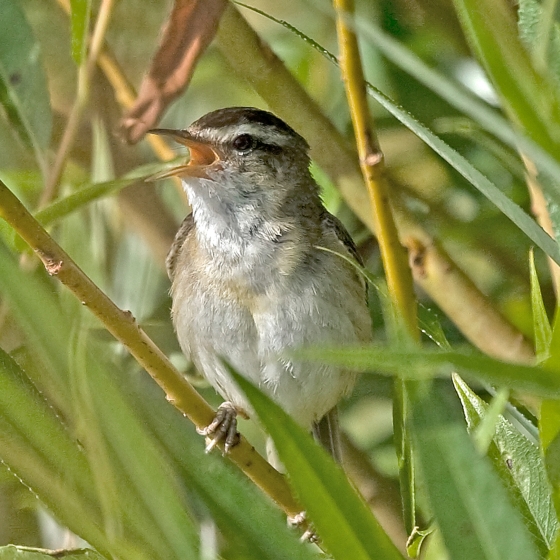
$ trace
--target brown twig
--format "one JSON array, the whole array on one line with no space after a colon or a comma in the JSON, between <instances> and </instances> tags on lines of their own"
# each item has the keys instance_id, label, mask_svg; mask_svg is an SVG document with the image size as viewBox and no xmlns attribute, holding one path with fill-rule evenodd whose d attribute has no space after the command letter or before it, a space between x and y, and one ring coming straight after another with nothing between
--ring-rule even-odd
<instances>
[{"instance_id":1,"label":"brown twig","mask_svg":"<svg viewBox=\"0 0 560 560\"><path fill-rule=\"evenodd\" d=\"M534 164L527 157L523 156L523 160L526 168L526 180L531 200L531 208L532 212L540 226L552 237L555 238L555 234L553 225L549 210L547 199L538 180L537 176L538 172ZM557 300L560 294L560 267L554 260L548 257L549 268L552 280L554 290Z\"/></svg>"},{"instance_id":2,"label":"brown twig","mask_svg":"<svg viewBox=\"0 0 560 560\"><path fill-rule=\"evenodd\" d=\"M447 315L453 317L456 325L466 337L481 350L489 355L506 361L529 364L534 363L535 354L531 343L495 309L468 277L456 266L440 247L433 243L427 243L411 237L406 243L409 251L411 268L415 279L428 290L432 298Z\"/></svg>"}]
</instances>

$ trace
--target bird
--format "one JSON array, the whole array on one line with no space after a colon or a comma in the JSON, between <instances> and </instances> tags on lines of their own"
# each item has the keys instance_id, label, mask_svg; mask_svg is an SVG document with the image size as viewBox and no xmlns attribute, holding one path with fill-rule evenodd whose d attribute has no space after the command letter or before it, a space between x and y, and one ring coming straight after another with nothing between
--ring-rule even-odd
<instances>
[{"instance_id":1,"label":"bird","mask_svg":"<svg viewBox=\"0 0 560 560\"><path fill-rule=\"evenodd\" d=\"M303 362L289 356L289 351L304 346L367 344L371 341L371 320L367 303L367 286L358 269L348 260L363 265L353 240L341 222L324 207L319 188L310 171L309 145L301 135L273 113L252 107L228 107L209 112L184 129L152 129L151 134L166 135L189 149L189 162L161 172L156 178L179 176L192 210L182 222L165 262L171 283L172 321L183 353L224 399L212 423L201 432L210 439L207 451L223 440L226 453L238 442L237 415L249 417L253 410L234 381L226 362L270 397L301 426L312 433L339 462L340 444L336 408L339 401L353 389L357 374L334 366Z\"/></svg>"}]
</instances>

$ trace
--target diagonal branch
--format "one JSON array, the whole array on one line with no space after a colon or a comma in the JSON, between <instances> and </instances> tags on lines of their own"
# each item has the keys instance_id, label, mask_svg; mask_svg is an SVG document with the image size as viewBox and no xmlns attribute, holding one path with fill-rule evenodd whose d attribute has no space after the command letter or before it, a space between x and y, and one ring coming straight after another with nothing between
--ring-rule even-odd
<instances>
[{"instance_id":1,"label":"diagonal branch","mask_svg":"<svg viewBox=\"0 0 560 560\"><path fill-rule=\"evenodd\" d=\"M214 411L187 381L139 326L130 312L121 310L103 293L41 226L6 186L0 180L0 214L28 244L42 261L48 273L58 278L104 325L113 336L124 345L141 366L147 371L164 391L167 399L200 429L206 427L214 418ZM301 508L294 499L284 476L267 463L246 440L242 438L240 443L233 448L227 456L234 463L257 485L275 501L290 517L301 512Z\"/></svg>"}]
</instances>

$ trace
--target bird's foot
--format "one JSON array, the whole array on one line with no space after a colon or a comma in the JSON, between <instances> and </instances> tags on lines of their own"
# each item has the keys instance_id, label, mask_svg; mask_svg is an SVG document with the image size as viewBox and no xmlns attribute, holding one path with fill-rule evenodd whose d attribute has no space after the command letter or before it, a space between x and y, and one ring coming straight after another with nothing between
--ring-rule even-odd
<instances>
[{"instance_id":1,"label":"bird's foot","mask_svg":"<svg viewBox=\"0 0 560 560\"><path fill-rule=\"evenodd\" d=\"M307 512L303 511L293 516L288 516L287 520L290 527L296 527L294 528L306 527L300 538L300 542L307 542L316 543L320 540L313 528L309 523L307 519L306 513Z\"/></svg>"},{"instance_id":2,"label":"bird's foot","mask_svg":"<svg viewBox=\"0 0 560 560\"><path fill-rule=\"evenodd\" d=\"M224 453L228 453L234 446L238 444L240 440L240 436L237 430L237 416L238 412L235 406L230 402L225 401L218 408L214 419L205 429L197 429L198 433L210 439L205 450L208 454L219 442L224 441Z\"/></svg>"}]
</instances>

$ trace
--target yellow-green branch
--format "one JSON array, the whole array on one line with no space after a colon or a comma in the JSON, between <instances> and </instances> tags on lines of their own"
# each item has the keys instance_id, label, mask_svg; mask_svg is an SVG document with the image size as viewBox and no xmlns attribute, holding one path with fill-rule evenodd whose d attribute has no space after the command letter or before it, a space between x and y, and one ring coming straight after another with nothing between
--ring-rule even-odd
<instances>
[{"instance_id":1,"label":"yellow-green branch","mask_svg":"<svg viewBox=\"0 0 560 560\"><path fill-rule=\"evenodd\" d=\"M131 354L152 377L164 391L167 399L199 428L205 428L214 417L214 411L187 381L139 326L130 312L121 310L104 294L49 235L5 185L0 180L0 217L6 220L34 251L41 260L49 274L58 278L104 325L111 334L128 349ZM301 512L301 508L294 499L284 477L262 458L248 442L242 438L240 444L234 447L227 456L258 486L283 508L288 515L293 516Z\"/></svg>"},{"instance_id":2,"label":"yellow-green branch","mask_svg":"<svg viewBox=\"0 0 560 560\"><path fill-rule=\"evenodd\" d=\"M369 113L365 81L363 73L357 38L349 23L354 11L353 0L335 0L334 4L337 15L336 21L340 55L340 63L353 125L361 169L369 195L375 228L390 295L393 302L413 338L418 339L416 305L411 274L406 253L400 242L389 199L389 187L384 170L384 159L375 134L370 127L371 119Z\"/></svg>"}]
</instances>

